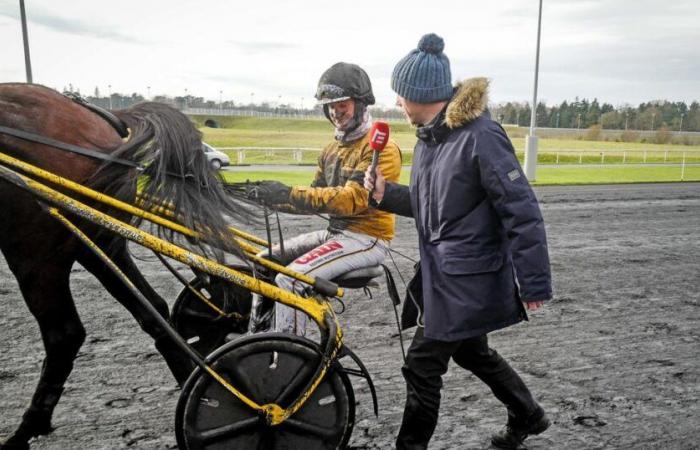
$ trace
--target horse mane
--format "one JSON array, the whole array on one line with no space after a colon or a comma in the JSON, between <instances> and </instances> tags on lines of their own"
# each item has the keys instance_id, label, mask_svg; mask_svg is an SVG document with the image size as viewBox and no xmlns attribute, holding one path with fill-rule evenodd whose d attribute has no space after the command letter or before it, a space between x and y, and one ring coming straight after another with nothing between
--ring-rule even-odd
<instances>
[{"instance_id":1,"label":"horse mane","mask_svg":"<svg viewBox=\"0 0 700 450\"><path fill-rule=\"evenodd\" d=\"M46 150L35 150L39 145L0 134L0 143L16 156L126 202L133 202L137 184L142 194L142 208L157 213L165 204L169 207L179 223L199 233L213 248L190 239L184 242L180 235L160 227L155 228L158 235L171 242L197 245L208 255L212 253L220 260L223 255L215 249L238 252L238 247L228 229L228 221L233 220L245 223L258 223L260 213L248 203L225 193L222 177L210 167L202 148L202 135L188 117L172 107L162 103L144 102L126 109L111 111L129 127L130 134L127 140L120 139L117 133L103 118L50 88L41 85L21 83L0 83L0 121L3 125L46 136L60 141L109 154L113 157L137 163L146 169L142 172L113 161L104 162L84 157L77 158L45 146ZM127 218L124 214L109 210L117 218ZM133 223L138 226L141 221L134 217Z\"/></svg>"},{"instance_id":2,"label":"horse mane","mask_svg":"<svg viewBox=\"0 0 700 450\"><path fill-rule=\"evenodd\" d=\"M110 155L115 157L136 162L145 166L145 171L139 173L112 162L104 163L87 184L120 199L133 199L134 182L138 183L141 192L142 208L154 212L166 205L172 210L179 223L199 233L216 248L227 251L240 252L228 228L227 218L246 223L258 223L258 213L249 204L226 193L223 187L223 179L216 171L212 170L202 148L202 136L187 116L168 105L154 102L142 102L127 109L111 111L131 129L128 139ZM158 235L172 242L177 241L177 236L171 231L158 227ZM221 253L214 252L218 259L222 257ZM136 217L135 224L142 222Z\"/></svg>"}]
</instances>

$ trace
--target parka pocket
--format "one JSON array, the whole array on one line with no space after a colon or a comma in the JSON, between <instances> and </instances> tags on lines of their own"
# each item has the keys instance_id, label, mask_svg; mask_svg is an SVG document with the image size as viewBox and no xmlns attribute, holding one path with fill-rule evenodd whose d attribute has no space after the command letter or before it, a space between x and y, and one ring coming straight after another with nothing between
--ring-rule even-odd
<instances>
[{"instance_id":1,"label":"parka pocket","mask_svg":"<svg viewBox=\"0 0 700 450\"><path fill-rule=\"evenodd\" d=\"M492 272L499 270L503 265L504 259L504 255L499 252L495 252L477 256L449 255L444 256L441 262L441 268L446 274L453 275L468 275Z\"/></svg>"}]
</instances>

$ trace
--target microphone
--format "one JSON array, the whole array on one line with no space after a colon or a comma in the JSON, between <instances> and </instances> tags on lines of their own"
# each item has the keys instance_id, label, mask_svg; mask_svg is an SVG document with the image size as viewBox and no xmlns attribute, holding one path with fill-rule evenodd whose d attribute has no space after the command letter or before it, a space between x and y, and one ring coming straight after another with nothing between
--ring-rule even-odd
<instances>
[{"instance_id":1,"label":"microphone","mask_svg":"<svg viewBox=\"0 0 700 450\"><path fill-rule=\"evenodd\" d=\"M384 150L389 138L389 127L388 123L381 121L375 121L370 130L370 135L369 144L373 151L370 173L374 176L376 176L376 169L378 162L379 153Z\"/></svg>"},{"instance_id":2,"label":"microphone","mask_svg":"<svg viewBox=\"0 0 700 450\"><path fill-rule=\"evenodd\" d=\"M370 172L376 183L376 169L378 162L379 153L384 150L385 147L388 142L389 134L389 127L388 123L381 121L375 121L370 130L370 135L369 144L373 151L371 166ZM368 196L371 201L374 190L374 188L368 192Z\"/></svg>"}]
</instances>

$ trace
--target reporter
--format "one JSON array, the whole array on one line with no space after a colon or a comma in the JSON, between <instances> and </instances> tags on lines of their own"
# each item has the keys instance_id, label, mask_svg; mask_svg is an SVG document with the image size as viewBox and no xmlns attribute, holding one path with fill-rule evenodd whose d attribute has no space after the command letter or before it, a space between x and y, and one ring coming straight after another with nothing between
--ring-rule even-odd
<instances>
[{"instance_id":1,"label":"reporter","mask_svg":"<svg viewBox=\"0 0 700 450\"><path fill-rule=\"evenodd\" d=\"M535 195L521 169L510 141L499 124L491 120L486 108L488 81L484 78L472 78L452 87L449 60L443 53L444 43L440 37L430 33L421 39L417 48L404 57L394 68L391 84L408 121L415 126L418 139L414 152L410 184L405 187L385 178L380 169L374 177L366 170L364 185L372 194L371 204L381 210L415 218L421 259L420 269L409 285L408 293L414 301L405 301L402 320L404 328L416 325L418 315L422 314L424 327L419 324L402 370L407 386L407 396L402 424L396 441L397 449L426 449L437 423L443 375L451 359L480 378L507 408L508 418L505 429L492 437L492 444L502 448L518 448L529 435L539 434L550 426L549 420L520 377L499 354L488 346L488 333L527 319L526 310L536 310L552 295L550 268L544 224Z\"/></svg>"}]
</instances>

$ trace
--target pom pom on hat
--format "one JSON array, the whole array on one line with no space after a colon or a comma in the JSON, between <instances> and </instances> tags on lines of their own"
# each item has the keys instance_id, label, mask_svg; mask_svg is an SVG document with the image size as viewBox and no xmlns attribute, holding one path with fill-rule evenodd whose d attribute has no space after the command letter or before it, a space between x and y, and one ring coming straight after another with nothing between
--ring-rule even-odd
<instances>
[{"instance_id":1,"label":"pom pom on hat","mask_svg":"<svg viewBox=\"0 0 700 450\"><path fill-rule=\"evenodd\" d=\"M450 99L453 94L449 60L443 52L444 46L444 40L433 32L423 36L418 43L418 48L412 50L396 64L392 73L391 82L391 87L400 97L416 103L431 103Z\"/></svg>"},{"instance_id":2,"label":"pom pom on hat","mask_svg":"<svg viewBox=\"0 0 700 450\"><path fill-rule=\"evenodd\" d=\"M418 50L426 53L437 54L444 50L444 40L439 36L433 33L423 35L418 44Z\"/></svg>"}]
</instances>

